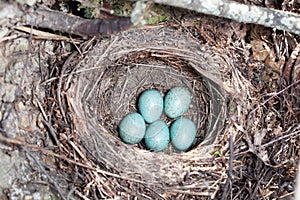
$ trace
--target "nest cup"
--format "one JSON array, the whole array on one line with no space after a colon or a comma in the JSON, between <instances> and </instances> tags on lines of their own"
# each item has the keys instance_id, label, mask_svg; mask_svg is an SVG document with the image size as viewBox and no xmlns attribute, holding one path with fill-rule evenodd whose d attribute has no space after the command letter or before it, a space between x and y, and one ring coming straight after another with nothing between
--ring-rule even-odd
<instances>
[{"instance_id":1,"label":"nest cup","mask_svg":"<svg viewBox=\"0 0 300 200\"><path fill-rule=\"evenodd\" d=\"M223 57L208 47L199 44L182 32L167 28L149 28L151 29L135 30L129 31L102 41L96 46L80 64L81 74L74 76L74 82L67 95L70 103L76 132L92 159L100 165L118 172L124 176L141 179L151 183L176 184L183 180L182 172L192 169L191 163L204 162L212 152L218 136L223 128L226 108L225 103L225 94L223 84L227 64ZM185 86L192 94L192 103L190 109L183 115L195 122L197 129L197 138L189 152L176 152L171 147L163 152L155 153L148 150L143 144L137 145L129 145L122 142L118 135L118 125L121 119L128 114L137 111L137 101L140 94L147 89L156 89L164 95L174 86ZM162 119L169 124L173 121L163 115Z\"/></svg>"},{"instance_id":2,"label":"nest cup","mask_svg":"<svg viewBox=\"0 0 300 200\"><path fill-rule=\"evenodd\" d=\"M114 136L118 137L118 126L123 117L134 112L139 112L137 104L140 95L146 90L151 89L155 89L161 92L163 96L172 88L176 86L181 86L187 88L192 93L192 99L191 108L183 115L196 123L198 131L196 139L192 148L194 148L204 140L208 122L210 101L209 103L210 96L207 84L200 76L196 76L193 71L189 69L187 64L179 60L172 58L150 57L147 52L139 52L139 59L132 55L127 57L123 57L117 61L118 65L109 66L104 72L100 85L96 90L97 90L95 98L98 113L97 115L99 123L106 127ZM169 125L176 119L169 119L164 113L160 119L164 121ZM169 147L164 153L171 153L175 151L170 144ZM170 60L180 66L180 69L169 65ZM146 149L147 147L141 143L137 147Z\"/></svg>"}]
</instances>

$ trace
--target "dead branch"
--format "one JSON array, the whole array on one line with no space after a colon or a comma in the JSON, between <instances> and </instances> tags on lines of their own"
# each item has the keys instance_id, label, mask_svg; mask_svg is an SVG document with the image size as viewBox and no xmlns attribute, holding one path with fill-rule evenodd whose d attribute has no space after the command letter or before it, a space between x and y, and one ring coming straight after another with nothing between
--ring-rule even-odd
<instances>
[{"instance_id":1,"label":"dead branch","mask_svg":"<svg viewBox=\"0 0 300 200\"><path fill-rule=\"evenodd\" d=\"M132 26L132 24L129 17L119 17L115 19L86 19L76 16L71 15L69 14L56 11L45 8L38 8L34 13L28 14L23 17L26 25L30 25L54 30L86 37L101 35L109 35L126 29Z\"/></svg>"},{"instance_id":2,"label":"dead branch","mask_svg":"<svg viewBox=\"0 0 300 200\"><path fill-rule=\"evenodd\" d=\"M216 0L180 0L176 1L170 0L153 0L155 3L178 7L196 11L200 13L222 17L245 23L252 23L287 31L296 34L300 34L300 16L294 13L278 10L251 5L247 5L239 3L234 1Z\"/></svg>"}]
</instances>

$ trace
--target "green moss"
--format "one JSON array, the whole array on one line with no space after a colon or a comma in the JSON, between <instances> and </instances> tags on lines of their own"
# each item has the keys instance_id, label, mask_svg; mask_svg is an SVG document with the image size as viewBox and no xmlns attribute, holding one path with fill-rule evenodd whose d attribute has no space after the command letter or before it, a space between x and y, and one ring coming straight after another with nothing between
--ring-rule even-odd
<instances>
[{"instance_id":1,"label":"green moss","mask_svg":"<svg viewBox=\"0 0 300 200\"><path fill-rule=\"evenodd\" d=\"M169 10L162 6L160 6L156 5L152 7L150 13L148 21L149 24L155 24L167 21L168 20L170 20L171 16Z\"/></svg>"},{"instance_id":2,"label":"green moss","mask_svg":"<svg viewBox=\"0 0 300 200\"><path fill-rule=\"evenodd\" d=\"M169 20L171 17L169 10L165 8L167 7L161 6L156 5L150 8L152 9L148 11L146 15L145 20L146 20L148 24L157 24ZM134 6L133 2L129 0L112 0L111 2L112 8L117 16L130 16ZM100 13L99 9L95 8L86 7L81 5L78 9L84 9L85 11L85 17L88 18L98 18L100 14ZM104 3L100 0L90 0L90 2L96 5L100 6Z\"/></svg>"},{"instance_id":3,"label":"green moss","mask_svg":"<svg viewBox=\"0 0 300 200\"><path fill-rule=\"evenodd\" d=\"M100 14L100 10L95 8L85 8L85 12L84 16L87 18L93 19L98 18L99 18Z\"/></svg>"},{"instance_id":4,"label":"green moss","mask_svg":"<svg viewBox=\"0 0 300 200\"><path fill-rule=\"evenodd\" d=\"M113 0L112 3L112 7L116 15L123 16L129 16L131 14L133 7L133 2L132 2L128 0Z\"/></svg>"},{"instance_id":5,"label":"green moss","mask_svg":"<svg viewBox=\"0 0 300 200\"><path fill-rule=\"evenodd\" d=\"M83 5L81 5L77 8L80 9L84 9L84 17L92 19L95 18L99 18L100 14L100 10L97 8L88 7ZM101 0L89 0L91 3L97 6L101 7L103 5L103 1Z\"/></svg>"},{"instance_id":6,"label":"green moss","mask_svg":"<svg viewBox=\"0 0 300 200\"><path fill-rule=\"evenodd\" d=\"M194 25L200 25L200 22L198 21L194 21Z\"/></svg>"},{"instance_id":7,"label":"green moss","mask_svg":"<svg viewBox=\"0 0 300 200\"><path fill-rule=\"evenodd\" d=\"M162 16L158 15L158 16L153 17L149 19L148 23L151 24L155 24L167 21L169 18L168 16Z\"/></svg>"}]
</instances>

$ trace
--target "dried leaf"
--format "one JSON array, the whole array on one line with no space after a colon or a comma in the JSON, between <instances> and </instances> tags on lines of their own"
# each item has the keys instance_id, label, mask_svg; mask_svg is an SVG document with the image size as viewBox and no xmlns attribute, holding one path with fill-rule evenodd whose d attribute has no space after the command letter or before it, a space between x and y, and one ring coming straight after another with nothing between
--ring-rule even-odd
<instances>
[{"instance_id":1,"label":"dried leaf","mask_svg":"<svg viewBox=\"0 0 300 200\"><path fill-rule=\"evenodd\" d=\"M258 157L267 165L269 165L269 159L268 152L265 150L260 149L258 153L257 154Z\"/></svg>"},{"instance_id":2,"label":"dried leaf","mask_svg":"<svg viewBox=\"0 0 300 200\"><path fill-rule=\"evenodd\" d=\"M255 134L254 139L254 145L256 146L260 146L262 143L262 141L265 136L267 132L267 129L263 129L261 130Z\"/></svg>"},{"instance_id":3,"label":"dried leaf","mask_svg":"<svg viewBox=\"0 0 300 200\"><path fill-rule=\"evenodd\" d=\"M252 56L254 60L264 61L269 55L269 51L264 47L267 46L265 42L261 40L252 40L250 43L252 47L253 54Z\"/></svg>"}]
</instances>

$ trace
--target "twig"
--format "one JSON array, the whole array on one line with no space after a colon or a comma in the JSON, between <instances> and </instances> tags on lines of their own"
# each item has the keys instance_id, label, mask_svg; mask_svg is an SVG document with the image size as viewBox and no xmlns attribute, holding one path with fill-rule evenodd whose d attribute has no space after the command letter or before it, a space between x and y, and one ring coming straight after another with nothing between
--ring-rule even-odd
<instances>
[{"instance_id":1,"label":"twig","mask_svg":"<svg viewBox=\"0 0 300 200\"><path fill-rule=\"evenodd\" d=\"M91 46L92 46L94 41L95 41L96 37L92 37L90 40L83 44L85 45L81 48L81 55L83 59L84 55L86 55L86 53ZM70 83L74 74L76 73L78 69L81 65L80 66L80 62L76 64L76 65L69 74L68 78L65 85L65 91L67 87L68 89L70 84Z\"/></svg>"},{"instance_id":2,"label":"twig","mask_svg":"<svg viewBox=\"0 0 300 200\"><path fill-rule=\"evenodd\" d=\"M13 40L19 37L16 35L12 35L10 36L4 37L0 39L0 43L1 43L5 41Z\"/></svg>"},{"instance_id":3,"label":"twig","mask_svg":"<svg viewBox=\"0 0 300 200\"><path fill-rule=\"evenodd\" d=\"M88 198L83 194L79 191L77 190L75 190L75 194L82 198L82 199L87 200L91 200Z\"/></svg>"},{"instance_id":4,"label":"twig","mask_svg":"<svg viewBox=\"0 0 300 200\"><path fill-rule=\"evenodd\" d=\"M24 14L23 18L26 24L31 24L39 27L52 29L52 30L64 32L77 35L84 37L88 37L100 35L108 35L119 32L126 29L131 28L132 24L129 17L119 17L115 19L86 19L60 12L40 7L34 13L25 15Z\"/></svg>"},{"instance_id":5,"label":"twig","mask_svg":"<svg viewBox=\"0 0 300 200\"><path fill-rule=\"evenodd\" d=\"M58 35L47 32L34 29L29 28L24 26L17 26L19 27L14 27L15 30L21 31L27 33L32 33L34 39L38 39L53 40L61 40L69 42L71 41L71 39L65 36ZM73 39L72 42L76 43L80 43L80 40L76 39L75 42Z\"/></svg>"},{"instance_id":6,"label":"twig","mask_svg":"<svg viewBox=\"0 0 300 200\"><path fill-rule=\"evenodd\" d=\"M256 183L255 182L254 187L252 191L251 192L249 200L250 199L255 199L255 197L257 197L258 190L260 186L261 186L263 181L266 176L267 173L269 169L265 168L263 168L263 170L255 176L259 176L260 177L256 177L254 178L258 179ZM260 162L260 160L256 161L259 162ZM257 163L256 165L258 165Z\"/></svg>"},{"instance_id":7,"label":"twig","mask_svg":"<svg viewBox=\"0 0 300 200\"><path fill-rule=\"evenodd\" d=\"M185 194L197 196L210 196L209 192L200 192L188 191L182 190L174 189L167 192L173 193L176 193Z\"/></svg>"},{"instance_id":8,"label":"twig","mask_svg":"<svg viewBox=\"0 0 300 200\"><path fill-rule=\"evenodd\" d=\"M291 199L293 199L292 195L296 194L295 193L295 191L285 194L282 195L277 198L280 199L285 199L287 197L291 196ZM297 199L295 196L294 198L297 200Z\"/></svg>"},{"instance_id":9,"label":"twig","mask_svg":"<svg viewBox=\"0 0 300 200\"><path fill-rule=\"evenodd\" d=\"M228 195L229 183L230 185L229 180L228 178L224 187L224 190L222 195L221 200L226 200Z\"/></svg>"},{"instance_id":10,"label":"twig","mask_svg":"<svg viewBox=\"0 0 300 200\"><path fill-rule=\"evenodd\" d=\"M298 84L299 82L300 84L300 79L298 80L292 84L291 84L285 88L280 91L275 93L270 97L262 103L257 107L250 112L248 116L248 119L251 115L252 117L252 115L255 111L259 109L259 107L263 106L264 105L271 100L280 94L281 94L292 87Z\"/></svg>"},{"instance_id":11,"label":"twig","mask_svg":"<svg viewBox=\"0 0 300 200\"><path fill-rule=\"evenodd\" d=\"M50 119L48 119L46 113L41 104L38 98L35 96L36 101L39 108L41 112L44 119L44 123L46 126L50 135L50 137L52 137L54 141L54 144L59 146L60 148L60 144L56 134L54 132L51 125L51 116L50 114Z\"/></svg>"},{"instance_id":12,"label":"twig","mask_svg":"<svg viewBox=\"0 0 300 200\"><path fill-rule=\"evenodd\" d=\"M53 185L58 192L62 199L67 200L64 196L59 186L49 175L42 164L40 163L38 159L34 157L30 151L24 146L20 147L31 157L32 157L34 161L45 175L47 177L51 184L53 184Z\"/></svg>"},{"instance_id":13,"label":"twig","mask_svg":"<svg viewBox=\"0 0 300 200\"><path fill-rule=\"evenodd\" d=\"M291 137L300 133L300 129L299 131L292 132L288 134L282 136L270 141L271 142L266 143L262 145L260 145L264 148L269 146L276 142L281 141L279 140L285 139ZM240 155L250 152L250 149L247 150L236 154L234 155L236 156Z\"/></svg>"},{"instance_id":14,"label":"twig","mask_svg":"<svg viewBox=\"0 0 300 200\"><path fill-rule=\"evenodd\" d=\"M232 135L230 135L229 140L229 149L230 153L229 164L228 177L226 183L224 187L224 191L221 198L223 200L227 199L228 195L228 191L230 191L231 197L230 199L232 199L232 180L234 179L233 170L234 151L233 148L233 139Z\"/></svg>"},{"instance_id":15,"label":"twig","mask_svg":"<svg viewBox=\"0 0 300 200\"><path fill-rule=\"evenodd\" d=\"M226 18L245 23L252 23L274 28L280 30L284 30L296 34L300 34L300 16L294 13L251 5L247 5L233 1L215 0L176 0L178 1L170 0L150 0L156 3L161 4L178 7L191 10L197 11L197 12Z\"/></svg>"},{"instance_id":16,"label":"twig","mask_svg":"<svg viewBox=\"0 0 300 200\"><path fill-rule=\"evenodd\" d=\"M66 161L70 163L96 172L101 174L110 176L121 179L134 182L148 185L152 185L154 183L148 183L139 180L126 177L97 168L83 163L77 162L66 157L55 153L53 151L42 148L36 145L29 144L25 142L15 139L4 137L0 135L0 141L8 143L15 145L22 146L29 148L30 148L33 150L41 151L43 153L48 155L53 156ZM1 129L0 130L2 132L6 132Z\"/></svg>"},{"instance_id":17,"label":"twig","mask_svg":"<svg viewBox=\"0 0 300 200\"><path fill-rule=\"evenodd\" d=\"M284 135L276 139L272 140L269 142L262 145L262 147L266 147L272 145L274 143L279 141L290 137L296 135L300 133L300 129L299 131L297 131L290 133L286 135Z\"/></svg>"},{"instance_id":18,"label":"twig","mask_svg":"<svg viewBox=\"0 0 300 200\"><path fill-rule=\"evenodd\" d=\"M75 142L73 142L67 138L67 136L63 133L61 133L62 138L66 140L73 148L80 156L80 157L86 161L87 161L87 158L86 157L74 143Z\"/></svg>"},{"instance_id":19,"label":"twig","mask_svg":"<svg viewBox=\"0 0 300 200\"><path fill-rule=\"evenodd\" d=\"M68 193L67 198L67 200L73 199L71 197L71 195L76 191L77 187L73 187L73 189L72 187Z\"/></svg>"},{"instance_id":20,"label":"twig","mask_svg":"<svg viewBox=\"0 0 300 200\"><path fill-rule=\"evenodd\" d=\"M233 138L231 134L229 140L230 152L229 167L229 176L230 180L233 180L234 179L233 170L233 163L234 157L233 142Z\"/></svg>"}]
</instances>

